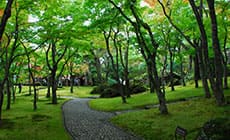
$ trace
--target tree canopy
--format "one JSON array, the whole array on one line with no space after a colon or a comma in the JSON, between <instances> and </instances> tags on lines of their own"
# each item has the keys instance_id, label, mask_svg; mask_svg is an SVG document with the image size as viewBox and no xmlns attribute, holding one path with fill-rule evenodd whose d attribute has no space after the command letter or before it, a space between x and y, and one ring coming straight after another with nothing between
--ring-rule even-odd
<instances>
[{"instance_id":1,"label":"tree canopy","mask_svg":"<svg viewBox=\"0 0 230 140\"><path fill-rule=\"evenodd\" d=\"M52 103L56 105L57 101L56 91L60 82L64 79L71 81L72 85L77 78L85 80L81 84L90 85L116 85L123 102L126 103L126 98L131 96L129 92L129 88L137 83L144 85L157 94L160 106L159 109L162 114L168 114L164 87L170 85L172 90L177 90L173 87L176 85L175 74L179 77L177 82L185 86L188 81L201 79L204 89L205 97L210 98L212 92L218 105L223 105L225 102L223 88L227 88L227 83L230 45L229 42L229 23L230 3L225 0L220 1L208 0L193 1L195 0L172 1L150 0L55 0L42 0L38 1L28 0L9 0L0 2L0 77L0 118L2 108L4 92L6 88L9 105L11 96L10 88L19 83L30 85L41 84L41 79L45 80L48 87L47 96L52 98ZM36 101L36 86L34 86L34 98ZM50 97L50 86L52 88Z\"/></svg>"}]
</instances>

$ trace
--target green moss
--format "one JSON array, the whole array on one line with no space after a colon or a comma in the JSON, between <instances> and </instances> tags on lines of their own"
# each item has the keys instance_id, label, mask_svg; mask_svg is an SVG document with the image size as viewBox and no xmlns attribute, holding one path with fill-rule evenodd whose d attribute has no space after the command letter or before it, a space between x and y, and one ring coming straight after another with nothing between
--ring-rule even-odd
<instances>
[{"instance_id":1,"label":"green moss","mask_svg":"<svg viewBox=\"0 0 230 140\"><path fill-rule=\"evenodd\" d=\"M0 129L0 139L3 140L58 140L69 140L70 138L66 132L63 125L63 121L61 107L62 103L66 100L59 101L59 105L48 105L49 101L49 100L41 102L38 102L38 109L35 111L33 111L33 107L32 96L17 96L16 102L11 105L11 109L7 111L3 109L3 125Z\"/></svg>"},{"instance_id":2,"label":"green moss","mask_svg":"<svg viewBox=\"0 0 230 140\"><path fill-rule=\"evenodd\" d=\"M167 115L160 115L157 108L149 110L140 111L127 113L114 117L111 121L117 125L135 133L136 134L141 136L148 140L153 139L164 139L166 140L174 138L175 129L178 125L184 128L188 131L187 139L194 139L200 129L206 121L219 117L228 117L230 114L230 106L216 107L214 99L196 99L194 100L174 104L167 105L169 110L171 114Z\"/></svg>"},{"instance_id":3,"label":"green moss","mask_svg":"<svg viewBox=\"0 0 230 140\"><path fill-rule=\"evenodd\" d=\"M110 99L96 99L89 102L90 107L97 110L108 111L124 110L138 108L143 108L147 105L159 104L158 103L158 99L155 93L152 94L148 92L146 92L143 94L134 95L130 98L127 98L127 104L123 104L121 98L122 97L118 97ZM189 85L185 87L181 86L176 86L176 91L170 91L170 89L168 87L166 90L166 98L167 102L173 102L178 101L185 100L189 98L198 97L204 97L203 88L194 88L194 85ZM225 90L226 94L230 94L230 90Z\"/></svg>"},{"instance_id":4,"label":"green moss","mask_svg":"<svg viewBox=\"0 0 230 140\"><path fill-rule=\"evenodd\" d=\"M230 116L230 107L229 105L221 107L217 107L214 97L210 99L205 99L204 96L203 88L194 88L194 85L189 85L185 87L179 86L176 87L176 91L171 92L169 88L166 89L166 96L167 102L172 102L184 100L188 101L186 101L168 105L169 115L160 115L158 108L147 110L131 112L119 115L110 120L115 124L125 129L143 137L147 140L158 139L163 140L167 140L174 139L174 133L177 126L180 126L188 130L188 134L185 139L194 139L199 131L203 124L209 120L219 117L226 117ZM144 106L149 105L158 104L158 102L156 94L151 94L147 92L139 95L135 95L127 99L128 104L122 104L122 101L120 97L109 99L95 99L90 102L90 107L99 110L107 111L124 110L138 108L144 108ZM230 94L230 90L225 90L225 96L227 101L229 101ZM187 100L189 98L193 100ZM193 98L194 97L200 97L198 98Z\"/></svg>"}]
</instances>

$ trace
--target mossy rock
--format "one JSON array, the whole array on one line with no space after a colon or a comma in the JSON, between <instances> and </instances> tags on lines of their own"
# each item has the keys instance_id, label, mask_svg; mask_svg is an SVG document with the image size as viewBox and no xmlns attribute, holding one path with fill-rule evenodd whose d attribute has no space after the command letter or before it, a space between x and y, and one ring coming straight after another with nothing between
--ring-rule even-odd
<instances>
[{"instance_id":1,"label":"mossy rock","mask_svg":"<svg viewBox=\"0 0 230 140\"><path fill-rule=\"evenodd\" d=\"M198 134L196 138L196 140L226 140L230 138L230 118L218 118L211 120L205 123L202 128Z\"/></svg>"}]
</instances>

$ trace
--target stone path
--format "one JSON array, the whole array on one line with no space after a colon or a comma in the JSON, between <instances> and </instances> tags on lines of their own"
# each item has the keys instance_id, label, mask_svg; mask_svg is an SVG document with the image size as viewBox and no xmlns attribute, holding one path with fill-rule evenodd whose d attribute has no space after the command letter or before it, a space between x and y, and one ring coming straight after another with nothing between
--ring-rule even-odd
<instances>
[{"instance_id":1,"label":"stone path","mask_svg":"<svg viewBox=\"0 0 230 140\"><path fill-rule=\"evenodd\" d=\"M76 98L65 103L62 107L64 118L64 122L66 130L69 132L73 139L74 140L137 140L142 139L123 131L123 130L113 125L109 122L109 119L115 115L114 113L103 112L92 110L88 107L88 101L91 99L84 99Z\"/></svg>"}]
</instances>

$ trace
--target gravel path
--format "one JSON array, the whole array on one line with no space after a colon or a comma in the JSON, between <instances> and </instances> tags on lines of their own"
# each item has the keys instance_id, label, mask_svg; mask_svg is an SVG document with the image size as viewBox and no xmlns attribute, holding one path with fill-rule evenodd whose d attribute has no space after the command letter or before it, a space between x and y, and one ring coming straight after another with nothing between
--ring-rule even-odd
<instances>
[{"instance_id":1,"label":"gravel path","mask_svg":"<svg viewBox=\"0 0 230 140\"><path fill-rule=\"evenodd\" d=\"M76 98L65 103L62 107L64 118L64 122L66 129L70 134L72 136L73 140L136 140L141 139L125 132L121 129L113 125L109 122L109 119L115 115L114 113L103 112L92 110L88 107L88 101L91 99L82 99Z\"/></svg>"}]
</instances>

